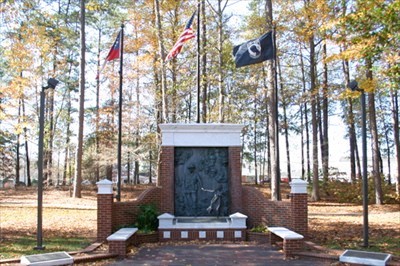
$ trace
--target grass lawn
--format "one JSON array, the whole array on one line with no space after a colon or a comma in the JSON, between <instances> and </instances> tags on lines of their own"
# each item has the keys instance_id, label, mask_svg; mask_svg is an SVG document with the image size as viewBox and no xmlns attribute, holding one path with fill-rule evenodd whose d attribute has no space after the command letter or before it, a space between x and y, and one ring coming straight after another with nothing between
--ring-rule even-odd
<instances>
[{"instance_id":1,"label":"grass lawn","mask_svg":"<svg viewBox=\"0 0 400 266\"><path fill-rule=\"evenodd\" d=\"M91 243L90 239L82 238L62 238L52 237L47 239L43 245L46 248L43 250L33 250L37 245L37 241L36 237L30 236L21 236L10 239L3 239L0 243L0 259L11 258L18 258L23 255L27 255L45 253L60 251L75 251L80 250L86 247Z\"/></svg>"}]
</instances>

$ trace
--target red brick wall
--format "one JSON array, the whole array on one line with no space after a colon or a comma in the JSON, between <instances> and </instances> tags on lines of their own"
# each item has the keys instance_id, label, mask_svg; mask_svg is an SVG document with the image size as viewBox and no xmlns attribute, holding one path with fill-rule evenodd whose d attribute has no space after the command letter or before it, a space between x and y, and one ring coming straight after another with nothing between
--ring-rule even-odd
<instances>
[{"instance_id":1,"label":"red brick wall","mask_svg":"<svg viewBox=\"0 0 400 266\"><path fill-rule=\"evenodd\" d=\"M113 223L112 219L113 219L112 215L113 211L112 212L113 204L113 194L98 194L97 197L97 240L100 241L105 241L108 236L111 235L112 231L112 223Z\"/></svg>"},{"instance_id":2,"label":"red brick wall","mask_svg":"<svg viewBox=\"0 0 400 266\"><path fill-rule=\"evenodd\" d=\"M242 186L243 194L243 211L242 213L248 216L247 223L248 229L258 225L275 226L281 226L289 228L293 228L291 222L292 218L291 205L289 201L272 201L266 198L260 191L253 187L249 186Z\"/></svg>"},{"instance_id":3,"label":"red brick wall","mask_svg":"<svg viewBox=\"0 0 400 266\"><path fill-rule=\"evenodd\" d=\"M231 205L230 211L232 214L238 212L242 213L243 211L242 201L241 174L241 147L228 147L229 157L229 169L230 183Z\"/></svg>"},{"instance_id":4,"label":"red brick wall","mask_svg":"<svg viewBox=\"0 0 400 266\"><path fill-rule=\"evenodd\" d=\"M270 243L270 238L269 234L264 232L265 233L259 232L253 232L249 230L247 230L246 233L246 240L249 241L253 241L261 244L265 244Z\"/></svg>"},{"instance_id":5,"label":"red brick wall","mask_svg":"<svg viewBox=\"0 0 400 266\"><path fill-rule=\"evenodd\" d=\"M125 241L113 241L109 242L109 253L116 254L117 254L120 256L125 256L127 253L126 248L127 250L127 242Z\"/></svg>"},{"instance_id":6,"label":"red brick wall","mask_svg":"<svg viewBox=\"0 0 400 266\"><path fill-rule=\"evenodd\" d=\"M291 201L272 201L268 199L259 191L255 188L250 186L242 186L241 181L241 147L229 147L229 169L231 201L231 213L240 212L248 216L247 224L248 228L263 224L269 226L281 226L286 227L299 233L306 237L308 232L307 194L291 194ZM163 146L161 149L158 182L158 186L145 191L137 200L130 202L117 202L113 203L113 195L98 195L98 240L103 241L118 227L134 224L140 205L154 203L157 207L160 213L169 213L174 214L174 147L170 146Z\"/></svg>"},{"instance_id":7,"label":"red brick wall","mask_svg":"<svg viewBox=\"0 0 400 266\"><path fill-rule=\"evenodd\" d=\"M127 202L114 202L113 209L113 223L112 227L114 231L118 228L127 226L132 225L136 222L136 218L138 214L140 206L147 204L154 204L159 212L162 213L160 210L160 205L161 199L160 201L161 190L158 186L153 188L150 188L144 191L136 200Z\"/></svg>"},{"instance_id":8,"label":"red brick wall","mask_svg":"<svg viewBox=\"0 0 400 266\"><path fill-rule=\"evenodd\" d=\"M266 198L260 191L253 187L249 186L242 186L242 200L243 207L241 213L248 215L247 224L248 228L263 224L269 226L281 226L286 227L299 233L306 237L308 233L308 219L307 194L291 194L291 201L272 201ZM159 187L154 187L143 192L137 200L129 202L113 202L113 194L98 194L98 230L97 235L99 241L104 241L116 228L134 224L139 210L139 206L145 204L155 204L159 211L161 210L162 200L161 201L162 189Z\"/></svg>"},{"instance_id":9,"label":"red brick wall","mask_svg":"<svg viewBox=\"0 0 400 266\"><path fill-rule=\"evenodd\" d=\"M244 241L246 238L246 230L242 229L186 229L165 229L159 231L159 238L160 242L177 241L191 241L195 240L204 241ZM181 238L181 231L188 231L188 238ZM170 238L166 239L165 240L163 236L165 230L170 232ZM206 232L206 238L199 238L199 234L200 230ZM223 238L217 238L217 231L223 231L224 233ZM235 238L235 231L241 231L241 238Z\"/></svg>"},{"instance_id":10,"label":"red brick wall","mask_svg":"<svg viewBox=\"0 0 400 266\"><path fill-rule=\"evenodd\" d=\"M160 213L167 213L174 214L174 147L170 146L162 146L161 149L159 171L158 180L158 184L161 188L161 198L162 200L160 206Z\"/></svg>"},{"instance_id":11,"label":"red brick wall","mask_svg":"<svg viewBox=\"0 0 400 266\"><path fill-rule=\"evenodd\" d=\"M304 243L303 239L299 239L301 240L283 240L283 248L285 257L290 257L294 254L293 253L300 251L303 247L303 243Z\"/></svg>"},{"instance_id":12,"label":"red brick wall","mask_svg":"<svg viewBox=\"0 0 400 266\"><path fill-rule=\"evenodd\" d=\"M139 233L141 234L136 233L133 238L133 240L131 243L131 244L136 246L147 243L155 243L159 242L159 233L157 232L152 232L154 233L145 234Z\"/></svg>"}]
</instances>

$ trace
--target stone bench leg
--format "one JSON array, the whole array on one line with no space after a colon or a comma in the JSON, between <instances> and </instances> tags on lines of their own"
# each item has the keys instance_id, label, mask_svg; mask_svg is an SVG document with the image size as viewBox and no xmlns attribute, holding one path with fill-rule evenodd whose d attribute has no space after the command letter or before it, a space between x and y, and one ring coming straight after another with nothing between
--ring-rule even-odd
<instances>
[{"instance_id":1,"label":"stone bench leg","mask_svg":"<svg viewBox=\"0 0 400 266\"><path fill-rule=\"evenodd\" d=\"M118 254L118 256L126 256L128 247L134 238L133 235L130 239L123 241L125 240L118 240L110 241L108 242L109 248L109 253L116 254Z\"/></svg>"},{"instance_id":2,"label":"stone bench leg","mask_svg":"<svg viewBox=\"0 0 400 266\"><path fill-rule=\"evenodd\" d=\"M303 246L303 239L294 239L288 240L284 239L283 242L283 249L285 257L289 257L293 256L293 254L302 250Z\"/></svg>"},{"instance_id":3,"label":"stone bench leg","mask_svg":"<svg viewBox=\"0 0 400 266\"><path fill-rule=\"evenodd\" d=\"M109 244L109 253L117 254L120 256L124 256L128 253L126 252L127 246L126 241L110 241Z\"/></svg>"},{"instance_id":4,"label":"stone bench leg","mask_svg":"<svg viewBox=\"0 0 400 266\"><path fill-rule=\"evenodd\" d=\"M270 240L270 244L273 245L274 245L278 242L282 240L282 239L273 233L270 232L269 234Z\"/></svg>"},{"instance_id":5,"label":"stone bench leg","mask_svg":"<svg viewBox=\"0 0 400 266\"><path fill-rule=\"evenodd\" d=\"M289 257L293 256L294 253L302 250L304 241L302 240L304 239L283 239L280 237L271 232L270 233L270 243L271 245L275 245L278 242L283 240L283 250L285 257Z\"/></svg>"}]
</instances>

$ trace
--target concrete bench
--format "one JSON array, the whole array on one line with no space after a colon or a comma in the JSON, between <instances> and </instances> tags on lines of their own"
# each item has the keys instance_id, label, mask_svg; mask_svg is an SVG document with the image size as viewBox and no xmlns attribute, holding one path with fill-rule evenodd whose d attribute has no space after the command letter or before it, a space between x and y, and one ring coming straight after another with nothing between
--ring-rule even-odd
<instances>
[{"instance_id":1,"label":"concrete bench","mask_svg":"<svg viewBox=\"0 0 400 266\"><path fill-rule=\"evenodd\" d=\"M390 254L374 252L361 251L357 250L347 250L342 254L340 255L339 260L340 262L344 262L353 264L372 265L382 266L386 265L389 260L390 260L391 256Z\"/></svg>"},{"instance_id":2,"label":"concrete bench","mask_svg":"<svg viewBox=\"0 0 400 266\"><path fill-rule=\"evenodd\" d=\"M132 240L134 235L137 231L139 229L135 228L122 228L117 231L108 237L107 238L108 243L109 247L109 253L112 253L117 254L120 256L125 256L127 253L127 248Z\"/></svg>"},{"instance_id":3,"label":"concrete bench","mask_svg":"<svg viewBox=\"0 0 400 266\"><path fill-rule=\"evenodd\" d=\"M20 263L21 265L40 266L66 265L73 265L74 261L73 257L68 254L69 253L63 252L54 252L52 253L48 253L32 255L25 255L21 257Z\"/></svg>"},{"instance_id":4,"label":"concrete bench","mask_svg":"<svg viewBox=\"0 0 400 266\"><path fill-rule=\"evenodd\" d=\"M275 244L278 240L283 239L283 250L285 257L290 257L293 253L301 250L303 246L303 242L304 236L288 229L284 227L268 227L268 229L270 236L270 241L271 245Z\"/></svg>"}]
</instances>

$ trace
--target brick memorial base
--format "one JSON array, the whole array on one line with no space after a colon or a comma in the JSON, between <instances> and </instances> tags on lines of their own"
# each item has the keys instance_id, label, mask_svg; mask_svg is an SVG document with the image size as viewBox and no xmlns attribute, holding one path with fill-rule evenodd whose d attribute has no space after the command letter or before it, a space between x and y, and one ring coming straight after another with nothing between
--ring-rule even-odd
<instances>
[{"instance_id":1,"label":"brick memorial base","mask_svg":"<svg viewBox=\"0 0 400 266\"><path fill-rule=\"evenodd\" d=\"M242 125L226 124L160 124L162 139L157 187L146 190L138 199L127 202L115 202L111 182L107 180L103 180L97 183L99 187L98 199L97 232L98 241L103 241L117 229L135 223L139 206L152 203L157 207L160 214L174 216L175 212L174 183L175 148L188 147L224 147L228 149L227 174L229 178L229 213L246 216L243 228L210 228L206 230L202 228L160 228L157 237L158 241L175 241L200 239L209 240L215 240L222 239L236 241L246 240L246 230L259 225L285 227L298 233L307 238L308 228L307 193L306 188L307 184L304 180L294 179L291 183L290 200L276 202L266 199L259 190L250 186L243 186L241 182L241 154L242 150L241 135ZM298 243L292 242L287 246L288 252L296 251L302 247L302 240Z\"/></svg>"}]
</instances>

